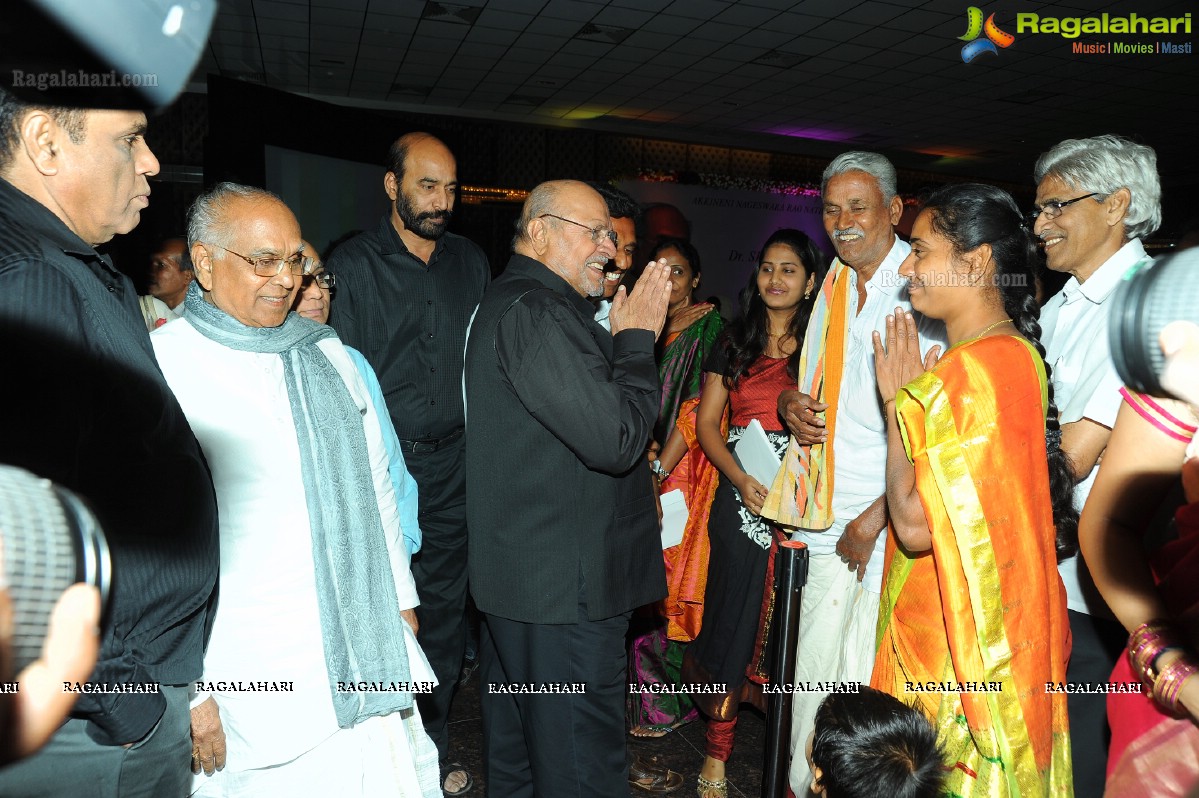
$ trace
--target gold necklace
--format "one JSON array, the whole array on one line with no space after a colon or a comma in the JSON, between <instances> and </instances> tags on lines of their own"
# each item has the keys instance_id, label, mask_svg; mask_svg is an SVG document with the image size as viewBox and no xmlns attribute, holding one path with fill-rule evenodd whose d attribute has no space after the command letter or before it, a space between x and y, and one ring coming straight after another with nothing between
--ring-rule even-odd
<instances>
[{"instance_id":1,"label":"gold necklace","mask_svg":"<svg viewBox=\"0 0 1199 798\"><path fill-rule=\"evenodd\" d=\"M1010 318L1006 318L987 326L977 333L969 336L967 336L967 340L981 337L993 329L1007 323L1014 323Z\"/></svg>"}]
</instances>

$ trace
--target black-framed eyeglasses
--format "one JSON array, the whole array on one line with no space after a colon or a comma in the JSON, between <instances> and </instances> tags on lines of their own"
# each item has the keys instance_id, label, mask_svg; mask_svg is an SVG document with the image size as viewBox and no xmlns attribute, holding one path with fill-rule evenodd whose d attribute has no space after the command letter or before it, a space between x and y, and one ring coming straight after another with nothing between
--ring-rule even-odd
<instances>
[{"instance_id":1,"label":"black-framed eyeglasses","mask_svg":"<svg viewBox=\"0 0 1199 798\"><path fill-rule=\"evenodd\" d=\"M537 218L549 217L564 221L579 227L587 231L593 244L599 244L605 236L615 245L617 242L617 235L616 231L610 228L597 227L593 228L573 220L551 213L543 213Z\"/></svg>"},{"instance_id":2,"label":"black-framed eyeglasses","mask_svg":"<svg viewBox=\"0 0 1199 798\"><path fill-rule=\"evenodd\" d=\"M274 277L280 274L286 266L292 275L299 276L309 274L313 266L313 259L299 252L288 258L273 256L251 258L219 245L214 245L219 248L244 260L250 265L258 276L269 277Z\"/></svg>"},{"instance_id":3,"label":"black-framed eyeglasses","mask_svg":"<svg viewBox=\"0 0 1199 798\"><path fill-rule=\"evenodd\" d=\"M1098 192L1094 192L1066 201L1050 201L1036 207L1026 215L1030 223L1043 214L1048 219L1054 219L1060 216L1064 208L1068 206L1086 199L1103 195Z\"/></svg>"},{"instance_id":4,"label":"black-framed eyeglasses","mask_svg":"<svg viewBox=\"0 0 1199 798\"><path fill-rule=\"evenodd\" d=\"M303 285L306 287L314 282L321 288L327 290L332 290L336 282L334 273L326 272L320 272L316 273L308 273L303 276Z\"/></svg>"}]
</instances>

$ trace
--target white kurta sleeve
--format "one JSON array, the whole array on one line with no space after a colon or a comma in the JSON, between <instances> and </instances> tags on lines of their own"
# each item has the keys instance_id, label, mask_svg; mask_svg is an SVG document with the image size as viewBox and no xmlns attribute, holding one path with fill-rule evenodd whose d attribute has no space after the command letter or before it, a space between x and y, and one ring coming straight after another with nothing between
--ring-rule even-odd
<instances>
[{"instance_id":1,"label":"white kurta sleeve","mask_svg":"<svg viewBox=\"0 0 1199 798\"><path fill-rule=\"evenodd\" d=\"M389 463L379 419L366 387L340 341L327 339L319 343L339 372L363 413L363 423L372 475L395 585L399 610L412 609L420 603L411 571L410 558L404 543L396 498L388 469Z\"/></svg>"}]
</instances>

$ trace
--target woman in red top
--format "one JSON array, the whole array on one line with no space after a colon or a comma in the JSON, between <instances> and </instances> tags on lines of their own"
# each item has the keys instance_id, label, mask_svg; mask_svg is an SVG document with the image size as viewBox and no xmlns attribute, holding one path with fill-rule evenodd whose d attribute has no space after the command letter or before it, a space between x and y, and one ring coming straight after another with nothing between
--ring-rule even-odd
<instances>
[{"instance_id":1,"label":"woman in red top","mask_svg":"<svg viewBox=\"0 0 1199 798\"><path fill-rule=\"evenodd\" d=\"M707 755L699 779L700 798L724 798L727 794L725 763L730 755L739 705L745 701L762 706L760 685L766 681L764 644L771 594L768 585L773 554L784 535L759 517L769 487L744 472L730 450L753 418L759 420L780 457L789 440L777 410L778 395L795 387L799 352L818 286L828 266L827 258L802 231L786 229L776 231L762 248L759 264L741 295L742 316L724 332L708 358L696 424L698 441L706 456L721 474L711 510L708 531L711 547L702 628L683 659L683 684L722 685L722 692L695 694L696 704L708 718ZM726 412L730 414L727 439L720 429Z\"/></svg>"}]
</instances>

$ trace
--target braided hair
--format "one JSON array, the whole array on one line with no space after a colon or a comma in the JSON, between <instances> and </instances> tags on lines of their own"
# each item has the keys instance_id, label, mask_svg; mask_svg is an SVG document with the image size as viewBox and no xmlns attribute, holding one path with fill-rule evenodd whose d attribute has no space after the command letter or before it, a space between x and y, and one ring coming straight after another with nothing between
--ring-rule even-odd
<instances>
[{"instance_id":1,"label":"braided hair","mask_svg":"<svg viewBox=\"0 0 1199 798\"><path fill-rule=\"evenodd\" d=\"M1012 197L1000 188L980 184L956 184L942 187L929 195L922 208L929 211L932 228L950 241L956 254L968 253L984 243L990 245L995 266L994 280L1000 294L1004 309L1022 336L1032 343L1044 362L1046 352L1040 340L1039 307L1035 295L1034 269L1037 262L1036 246L1030 230ZM1044 363L1048 388L1048 408L1046 418L1046 441L1050 492L1056 535L1058 561L1074 555L1078 551L1077 528L1079 514L1072 497L1076 477L1068 455L1060 448L1061 434L1058 409L1054 402L1051 367Z\"/></svg>"}]
</instances>

